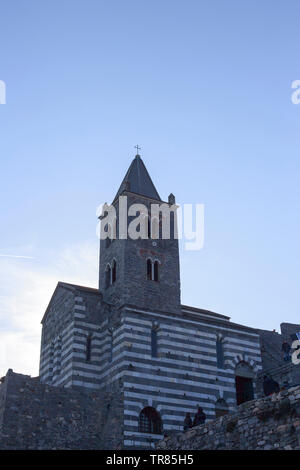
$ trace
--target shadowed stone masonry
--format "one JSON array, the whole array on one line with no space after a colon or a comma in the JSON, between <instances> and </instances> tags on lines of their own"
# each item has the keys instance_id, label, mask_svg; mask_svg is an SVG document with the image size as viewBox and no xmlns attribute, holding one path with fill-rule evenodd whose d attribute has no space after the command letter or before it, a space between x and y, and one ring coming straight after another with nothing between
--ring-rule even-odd
<instances>
[{"instance_id":1,"label":"shadowed stone masonry","mask_svg":"<svg viewBox=\"0 0 300 470\"><path fill-rule=\"evenodd\" d=\"M267 374L277 381L280 387L285 386L295 386L300 385L300 365L293 364L291 357L294 350L291 348L289 361L284 360L284 353L282 350L282 346L283 342L287 342L291 346L296 338L297 340L297 332L300 332L300 324L281 323L280 327L281 333L275 331L259 330L256 330L260 337L262 364L262 370L257 375L257 396L260 397L264 395L262 383L264 374Z\"/></svg>"},{"instance_id":2,"label":"shadowed stone masonry","mask_svg":"<svg viewBox=\"0 0 300 470\"><path fill-rule=\"evenodd\" d=\"M156 449L181 450L227 450L231 449L236 450L292 450L300 449L300 387L294 387L286 391L262 399L250 401L239 406L236 412L222 417L203 425L198 426L184 433L173 434L158 443Z\"/></svg>"},{"instance_id":3,"label":"shadowed stone masonry","mask_svg":"<svg viewBox=\"0 0 300 470\"><path fill-rule=\"evenodd\" d=\"M117 449L122 447L123 425L119 418L122 414L123 402L122 393L116 388L110 390L94 391L77 390L60 387L55 387L41 383L38 377L34 378L24 375L13 373L10 369L0 385L0 449Z\"/></svg>"}]
</instances>

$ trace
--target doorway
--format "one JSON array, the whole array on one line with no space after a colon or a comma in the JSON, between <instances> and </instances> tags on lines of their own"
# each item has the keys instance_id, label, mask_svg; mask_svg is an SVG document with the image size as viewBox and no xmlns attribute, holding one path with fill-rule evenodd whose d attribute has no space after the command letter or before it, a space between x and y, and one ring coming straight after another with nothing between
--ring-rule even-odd
<instances>
[{"instance_id":1,"label":"doorway","mask_svg":"<svg viewBox=\"0 0 300 470\"><path fill-rule=\"evenodd\" d=\"M237 405L238 405L247 401L254 399L254 393L253 382L254 374L252 369L246 362L242 361L237 365L235 372L235 376L236 394Z\"/></svg>"}]
</instances>

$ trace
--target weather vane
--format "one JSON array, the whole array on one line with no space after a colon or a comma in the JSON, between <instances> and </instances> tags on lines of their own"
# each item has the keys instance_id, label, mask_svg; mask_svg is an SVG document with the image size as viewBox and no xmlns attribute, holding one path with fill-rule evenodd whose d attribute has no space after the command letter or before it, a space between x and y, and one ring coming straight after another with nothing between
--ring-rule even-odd
<instances>
[{"instance_id":1,"label":"weather vane","mask_svg":"<svg viewBox=\"0 0 300 470\"><path fill-rule=\"evenodd\" d=\"M141 146L140 148L139 145L135 145L137 146L133 147L137 149L137 155L139 155L139 150L141 150Z\"/></svg>"}]
</instances>

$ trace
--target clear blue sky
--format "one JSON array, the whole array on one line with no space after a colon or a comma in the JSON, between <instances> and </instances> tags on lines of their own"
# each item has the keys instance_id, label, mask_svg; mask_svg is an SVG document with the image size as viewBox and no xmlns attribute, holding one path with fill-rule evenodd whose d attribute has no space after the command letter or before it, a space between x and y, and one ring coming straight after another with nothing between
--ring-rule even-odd
<instances>
[{"instance_id":1,"label":"clear blue sky","mask_svg":"<svg viewBox=\"0 0 300 470\"><path fill-rule=\"evenodd\" d=\"M80 0L19 1L1 3L0 36L0 77L7 85L7 105L0 105L1 209L1 235L0 254L29 256L33 258L0 257L0 341L2 345L2 364L0 359L0 373L9 367L25 368L18 372L36 372L39 352L39 322L57 280L97 285L96 206L111 201L134 155L134 144L140 144L144 161L160 194L165 199L172 190L179 203L205 203L205 246L200 252L181 251L182 302L230 315L233 321L255 327L277 329L282 321L300 323L299 211L300 207L299 170L300 106L291 103L291 82L300 78L299 41L300 6L298 1L148 0Z\"/></svg>"}]
</instances>

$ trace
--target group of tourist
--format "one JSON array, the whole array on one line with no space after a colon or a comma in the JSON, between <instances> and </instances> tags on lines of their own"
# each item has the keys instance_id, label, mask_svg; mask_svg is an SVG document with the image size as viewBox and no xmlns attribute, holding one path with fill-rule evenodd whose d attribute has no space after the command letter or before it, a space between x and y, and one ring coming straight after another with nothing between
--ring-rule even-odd
<instances>
[{"instance_id":1,"label":"group of tourist","mask_svg":"<svg viewBox=\"0 0 300 470\"><path fill-rule=\"evenodd\" d=\"M186 416L184 422L184 431L201 424L204 424L206 419L206 415L203 410L202 407L198 407L198 410L196 414L195 415L193 421L192 419L189 412L186 413Z\"/></svg>"},{"instance_id":2,"label":"group of tourist","mask_svg":"<svg viewBox=\"0 0 300 470\"><path fill-rule=\"evenodd\" d=\"M203 410L202 407L198 407L198 410L194 417L194 419L192 420L190 412L187 412L185 418L183 427L185 431L200 424L204 424L206 420L206 415ZM279 384L272 377L268 375L264 375L263 380L263 388L265 396L268 396L274 393L279 392L280 388Z\"/></svg>"},{"instance_id":3,"label":"group of tourist","mask_svg":"<svg viewBox=\"0 0 300 470\"><path fill-rule=\"evenodd\" d=\"M190 412L187 412L185 418L183 428L184 426L184 432L191 428L201 424L204 424L206 420L206 415L203 410L202 407L198 407L198 410L194 417L194 419L192 420ZM280 391L280 387L278 383L269 375L264 375L263 380L263 388L265 396L268 396L272 394ZM288 343L283 343L282 348L284 355L284 360L289 362L290 358L290 347ZM286 383L284 388L287 387Z\"/></svg>"}]
</instances>

